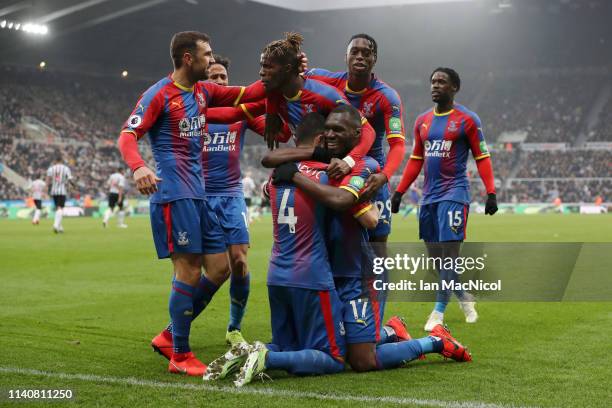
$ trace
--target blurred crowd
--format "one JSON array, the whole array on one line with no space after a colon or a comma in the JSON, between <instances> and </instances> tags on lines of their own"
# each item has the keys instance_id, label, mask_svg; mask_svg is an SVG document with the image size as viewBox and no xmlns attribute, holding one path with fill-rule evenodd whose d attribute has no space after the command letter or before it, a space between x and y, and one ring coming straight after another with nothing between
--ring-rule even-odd
<instances>
[{"instance_id":1,"label":"blurred crowd","mask_svg":"<svg viewBox=\"0 0 612 408\"><path fill-rule=\"evenodd\" d=\"M522 151L518 147L494 142L505 131L527 131L527 142L558 142L573 143L585 128L585 117L593 103L600 82L587 80L583 76L557 73L540 73L499 78L491 75L478 78L467 78L456 100L469 106L474 100L489 144L493 148L492 159L501 201L518 202L546 202L559 197L565 202L590 202L599 195L610 201L611 182L607 180L573 180L583 178L612 178L612 150L603 148L599 150ZM0 162L27 179L39 178L58 155L62 156L76 178L70 195L89 195L97 199L105 196L107 177L123 164L115 145L118 133L139 95L150 83L137 80L88 76L81 74L53 72L0 66ZM431 106L427 85L405 84L397 87L404 100L406 113L407 155L401 168L391 182L396 186L412 146L412 124L416 116ZM266 150L260 137L249 132L241 160L244 174L248 171L258 185L267 180L270 172L260 166L260 161ZM604 109L595 128L586 138L591 141L612 141L612 111ZM23 199L28 193L0 176L0 199ZM485 195L473 163L469 172L474 198L481 201ZM46 137L36 139L28 133L26 123L38 123ZM510 178L572 178L572 180L522 181L506 182ZM148 141L139 144L146 160L153 165Z\"/></svg>"}]
</instances>

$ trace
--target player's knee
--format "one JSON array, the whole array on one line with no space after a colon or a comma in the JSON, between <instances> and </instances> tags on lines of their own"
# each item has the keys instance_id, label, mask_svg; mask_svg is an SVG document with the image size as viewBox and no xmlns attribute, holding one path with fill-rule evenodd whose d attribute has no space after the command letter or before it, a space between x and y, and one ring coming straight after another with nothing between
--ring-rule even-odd
<instances>
[{"instance_id":1,"label":"player's knee","mask_svg":"<svg viewBox=\"0 0 612 408\"><path fill-rule=\"evenodd\" d=\"M238 273L244 276L247 272L248 269L247 264L247 255L246 248L238 247L230 247L229 253L230 255L230 259L231 269L232 273Z\"/></svg>"},{"instance_id":2,"label":"player's knee","mask_svg":"<svg viewBox=\"0 0 612 408\"><path fill-rule=\"evenodd\" d=\"M349 363L353 371L358 372L363 372L375 370L377 369L376 358L374 353L369 353L365 354L349 355Z\"/></svg>"},{"instance_id":3,"label":"player's knee","mask_svg":"<svg viewBox=\"0 0 612 408\"><path fill-rule=\"evenodd\" d=\"M211 281L219 286L223 284L228 278L230 273L230 268L226 253L221 254L207 255L204 256L204 266L206 273L206 277Z\"/></svg>"}]
</instances>

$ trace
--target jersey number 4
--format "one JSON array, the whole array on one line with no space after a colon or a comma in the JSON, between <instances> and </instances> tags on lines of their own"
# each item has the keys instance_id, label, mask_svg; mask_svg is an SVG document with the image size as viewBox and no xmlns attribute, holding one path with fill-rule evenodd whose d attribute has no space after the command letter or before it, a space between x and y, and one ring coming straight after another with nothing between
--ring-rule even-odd
<instances>
[{"instance_id":1,"label":"jersey number 4","mask_svg":"<svg viewBox=\"0 0 612 408\"><path fill-rule=\"evenodd\" d=\"M294 212L294 207L287 206L290 194L291 194L291 189L288 188L284 189L278 214L277 221L278 224L287 224L289 227L289 232L294 234L296 230L295 227L297 223L298 219Z\"/></svg>"}]
</instances>

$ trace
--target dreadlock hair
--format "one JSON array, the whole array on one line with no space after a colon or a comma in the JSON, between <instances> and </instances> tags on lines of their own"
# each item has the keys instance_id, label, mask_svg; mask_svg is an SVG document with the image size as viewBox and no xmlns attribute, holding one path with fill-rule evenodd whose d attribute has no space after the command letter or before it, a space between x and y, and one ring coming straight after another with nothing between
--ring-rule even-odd
<instances>
[{"instance_id":1,"label":"dreadlock hair","mask_svg":"<svg viewBox=\"0 0 612 408\"><path fill-rule=\"evenodd\" d=\"M364 33L360 33L352 36L349 41L348 40L347 47L354 39L361 38L367 40L371 43L372 49L372 51L376 58L377 54L377 43L375 39L369 35Z\"/></svg>"},{"instance_id":2,"label":"dreadlock hair","mask_svg":"<svg viewBox=\"0 0 612 408\"><path fill-rule=\"evenodd\" d=\"M215 61L214 64L210 64L212 65L217 64L221 65L227 70L225 71L229 71L229 67L231 62L229 58L223 56L218 54L214 54L213 56Z\"/></svg>"},{"instance_id":3,"label":"dreadlock hair","mask_svg":"<svg viewBox=\"0 0 612 408\"><path fill-rule=\"evenodd\" d=\"M430 83L433 76L436 72L441 72L446 73L449 77L452 84L457 88L457 92L458 92L460 88L461 82L459 75L454 69L446 67L439 67L435 69L434 69L430 76Z\"/></svg>"},{"instance_id":4,"label":"dreadlock hair","mask_svg":"<svg viewBox=\"0 0 612 408\"><path fill-rule=\"evenodd\" d=\"M283 65L291 65L293 73L298 73L299 61L298 56L301 51L301 46L303 41L303 37L301 34L293 32L285 32L285 39L281 40L277 40L270 43L264 48L263 53L264 58L268 58Z\"/></svg>"}]
</instances>

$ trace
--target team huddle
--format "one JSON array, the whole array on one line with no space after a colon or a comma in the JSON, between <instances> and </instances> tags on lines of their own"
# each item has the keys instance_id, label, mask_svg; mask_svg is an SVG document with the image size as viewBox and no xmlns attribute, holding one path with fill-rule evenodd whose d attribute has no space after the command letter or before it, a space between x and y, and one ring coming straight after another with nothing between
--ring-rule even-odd
<instances>
[{"instance_id":1,"label":"team huddle","mask_svg":"<svg viewBox=\"0 0 612 408\"><path fill-rule=\"evenodd\" d=\"M450 68L436 68L430 76L432 99L436 106L419 116L414 127L414 148L397 189L392 195L388 182L397 171L406 153L403 106L398 93L372 73L379 53L376 41L366 33L351 36L346 49L347 72L332 72L319 68L309 69L300 34L288 33L285 38L268 44L261 53L259 80L246 87L229 86L229 61L212 53L209 36L198 32L175 33L170 45L174 71L144 92L119 136L118 146L140 192L151 196L150 213L154 244L159 258L171 258L174 275L169 303L170 323L151 341L154 349L169 360L168 371L217 380L236 372L234 384L241 387L272 368L298 375L329 374L344 371L347 364L357 372L394 368L434 352L457 361L472 361L469 351L452 336L442 321L451 292L439 291L435 306L424 327L430 335L413 340L402 318L393 315L384 325L385 296L372 288L372 258L386 255L386 241L391 232L391 212L398 212L403 196L425 166L425 177L419 217L419 233L431 254L458 256L461 242L465 239L470 199L466 165L470 149L488 194L485 212L492 215L497 211L493 171L478 116L453 100L460 87L459 75ZM249 245L248 212L243 193L239 160L247 128L262 136L270 149L261 162L272 171L263 193L269 198L273 216L273 244L267 275L272 341L247 343L240 332L251 286L247 258ZM228 352L206 365L194 355L189 346L190 326L229 278L231 303L227 334ZM466 292L455 292L468 323L475 323L478 317L473 296ZM150 139L157 170L149 169L138 152L137 141L147 133ZM454 270L439 270L441 281L459 280ZM296 147L278 147L292 138ZM385 155L384 139L390 147Z\"/></svg>"}]
</instances>

